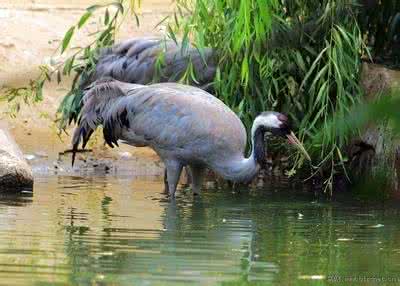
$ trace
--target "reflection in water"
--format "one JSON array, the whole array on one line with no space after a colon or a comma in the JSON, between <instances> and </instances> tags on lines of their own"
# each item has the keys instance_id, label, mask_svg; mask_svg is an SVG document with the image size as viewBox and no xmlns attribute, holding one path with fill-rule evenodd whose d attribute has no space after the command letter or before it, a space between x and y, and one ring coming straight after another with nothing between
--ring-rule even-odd
<instances>
[{"instance_id":1,"label":"reflection in water","mask_svg":"<svg viewBox=\"0 0 400 286\"><path fill-rule=\"evenodd\" d=\"M7 285L17 284L84 285L180 285L194 284L207 285L223 284L232 285L287 285L297 280L307 286L310 278L326 281L328 275L336 274L345 276L364 275L384 277L396 277L400 266L400 214L397 209L367 208L319 202L307 197L290 196L294 193L282 188L269 191L256 191L233 194L228 191L207 190L201 198L193 198L190 193L181 195L172 203L162 193L162 182L158 180L139 181L128 177L109 176L86 177L58 176L37 178L33 195L21 197L0 197L0 280Z\"/></svg>"}]
</instances>

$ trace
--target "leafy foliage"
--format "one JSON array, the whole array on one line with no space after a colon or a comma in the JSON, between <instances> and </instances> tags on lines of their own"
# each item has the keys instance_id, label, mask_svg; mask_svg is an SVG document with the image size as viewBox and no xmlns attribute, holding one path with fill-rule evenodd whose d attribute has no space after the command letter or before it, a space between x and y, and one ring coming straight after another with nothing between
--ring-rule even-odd
<instances>
[{"instance_id":1,"label":"leafy foliage","mask_svg":"<svg viewBox=\"0 0 400 286\"><path fill-rule=\"evenodd\" d=\"M29 104L36 103L42 101L43 97L43 88L44 84L47 79L46 76L48 72L47 70L42 72L42 73L38 78L34 80L30 80L29 85L27 86L12 88L4 88L4 95L0 96L0 101L5 101L9 104L9 109L7 112L11 117L15 117L21 107L21 104ZM46 67L41 67L42 70Z\"/></svg>"},{"instance_id":2,"label":"leafy foliage","mask_svg":"<svg viewBox=\"0 0 400 286\"><path fill-rule=\"evenodd\" d=\"M336 133L350 137L354 135L357 130L361 130L373 126L378 135L384 134L384 143L379 146L375 146L374 157L368 159L374 161L369 161L356 156L355 158L344 159L342 163L357 175L352 177L352 182L355 183L354 193L364 199L382 200L388 197L389 193L398 188L397 184L398 160L399 160L397 147L400 133L400 116L398 110L400 103L400 94L398 89L392 89L379 94L375 100L370 102L365 102L353 106L350 111L344 116L340 114L335 114L327 123L327 128L332 133ZM322 144L325 134L324 130L320 130L312 139L313 143L318 145Z\"/></svg>"},{"instance_id":3,"label":"leafy foliage","mask_svg":"<svg viewBox=\"0 0 400 286\"><path fill-rule=\"evenodd\" d=\"M239 114L248 127L257 114L264 110L273 109L286 112L298 128L301 139L309 141L320 130L324 130L323 141L318 145L310 144L309 148L314 151L314 156L324 163L319 166L325 168L328 161L333 171L336 162L340 160L340 148L346 141L346 136L328 128L328 122L334 113L346 114L351 106L360 101L361 93L359 82L360 59L363 48L362 35L358 27L355 2L342 0L306 1L254 1L198 0L194 2L182 0L178 2L178 22L175 26L174 33L182 35L182 39L191 38L198 47L211 46L218 50L219 66L215 81L215 94ZM297 157L297 166L302 165L302 159Z\"/></svg>"}]
</instances>

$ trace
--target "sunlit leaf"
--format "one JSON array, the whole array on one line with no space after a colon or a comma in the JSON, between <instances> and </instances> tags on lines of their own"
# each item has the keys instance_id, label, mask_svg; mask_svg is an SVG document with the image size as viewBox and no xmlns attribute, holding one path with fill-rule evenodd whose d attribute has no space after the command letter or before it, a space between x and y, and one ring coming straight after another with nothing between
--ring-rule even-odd
<instances>
[{"instance_id":1,"label":"sunlit leaf","mask_svg":"<svg viewBox=\"0 0 400 286\"><path fill-rule=\"evenodd\" d=\"M92 15L92 12L90 11L88 11L82 15L78 23L78 29L80 29L87 21Z\"/></svg>"},{"instance_id":2,"label":"sunlit leaf","mask_svg":"<svg viewBox=\"0 0 400 286\"><path fill-rule=\"evenodd\" d=\"M75 30L75 26L72 26L66 33L62 41L61 55L63 52L64 54L64 52L68 46L70 42Z\"/></svg>"},{"instance_id":3,"label":"sunlit leaf","mask_svg":"<svg viewBox=\"0 0 400 286\"><path fill-rule=\"evenodd\" d=\"M105 12L104 21L104 25L108 25L110 20L110 16L108 8L107 8Z\"/></svg>"}]
</instances>

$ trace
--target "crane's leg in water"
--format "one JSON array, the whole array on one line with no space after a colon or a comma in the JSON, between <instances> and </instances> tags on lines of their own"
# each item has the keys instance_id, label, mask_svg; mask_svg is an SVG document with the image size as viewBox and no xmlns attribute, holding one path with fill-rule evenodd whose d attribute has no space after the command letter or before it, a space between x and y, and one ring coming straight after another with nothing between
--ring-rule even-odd
<instances>
[{"instance_id":1,"label":"crane's leg in water","mask_svg":"<svg viewBox=\"0 0 400 286\"><path fill-rule=\"evenodd\" d=\"M205 171L205 168L201 166L189 165L192 182L192 185L193 195L200 195L201 193L201 189L204 175Z\"/></svg>"},{"instance_id":2,"label":"crane's leg in water","mask_svg":"<svg viewBox=\"0 0 400 286\"><path fill-rule=\"evenodd\" d=\"M186 179L184 184L187 186L190 186L192 183L192 176L191 171L188 170L188 167L186 167L184 174L186 178L184 179ZM167 176L167 170L165 167L164 172L164 179L163 177L164 183L164 191L167 195L169 192L169 190Z\"/></svg>"},{"instance_id":3,"label":"crane's leg in water","mask_svg":"<svg viewBox=\"0 0 400 286\"><path fill-rule=\"evenodd\" d=\"M185 185L187 186L191 186L192 184L192 176L191 171L189 166L187 166L183 169L183 173L185 177L184 182Z\"/></svg>"},{"instance_id":4,"label":"crane's leg in water","mask_svg":"<svg viewBox=\"0 0 400 286\"><path fill-rule=\"evenodd\" d=\"M178 182L183 168L182 164L175 160L166 160L165 163L166 168L167 172L167 179L169 194L171 198L174 198Z\"/></svg>"},{"instance_id":5,"label":"crane's leg in water","mask_svg":"<svg viewBox=\"0 0 400 286\"><path fill-rule=\"evenodd\" d=\"M167 193L168 195L169 191L168 183L167 174L167 168L165 168L164 171L164 189L165 193Z\"/></svg>"}]
</instances>

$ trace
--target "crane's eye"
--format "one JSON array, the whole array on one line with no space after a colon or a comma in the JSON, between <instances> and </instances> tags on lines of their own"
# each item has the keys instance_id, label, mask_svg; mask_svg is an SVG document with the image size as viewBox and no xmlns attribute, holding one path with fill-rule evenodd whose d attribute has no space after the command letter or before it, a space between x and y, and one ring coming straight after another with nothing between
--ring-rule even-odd
<instances>
[{"instance_id":1,"label":"crane's eye","mask_svg":"<svg viewBox=\"0 0 400 286\"><path fill-rule=\"evenodd\" d=\"M287 123L288 121L288 117L284 114L281 113L277 115L278 119L279 120L283 123Z\"/></svg>"}]
</instances>

